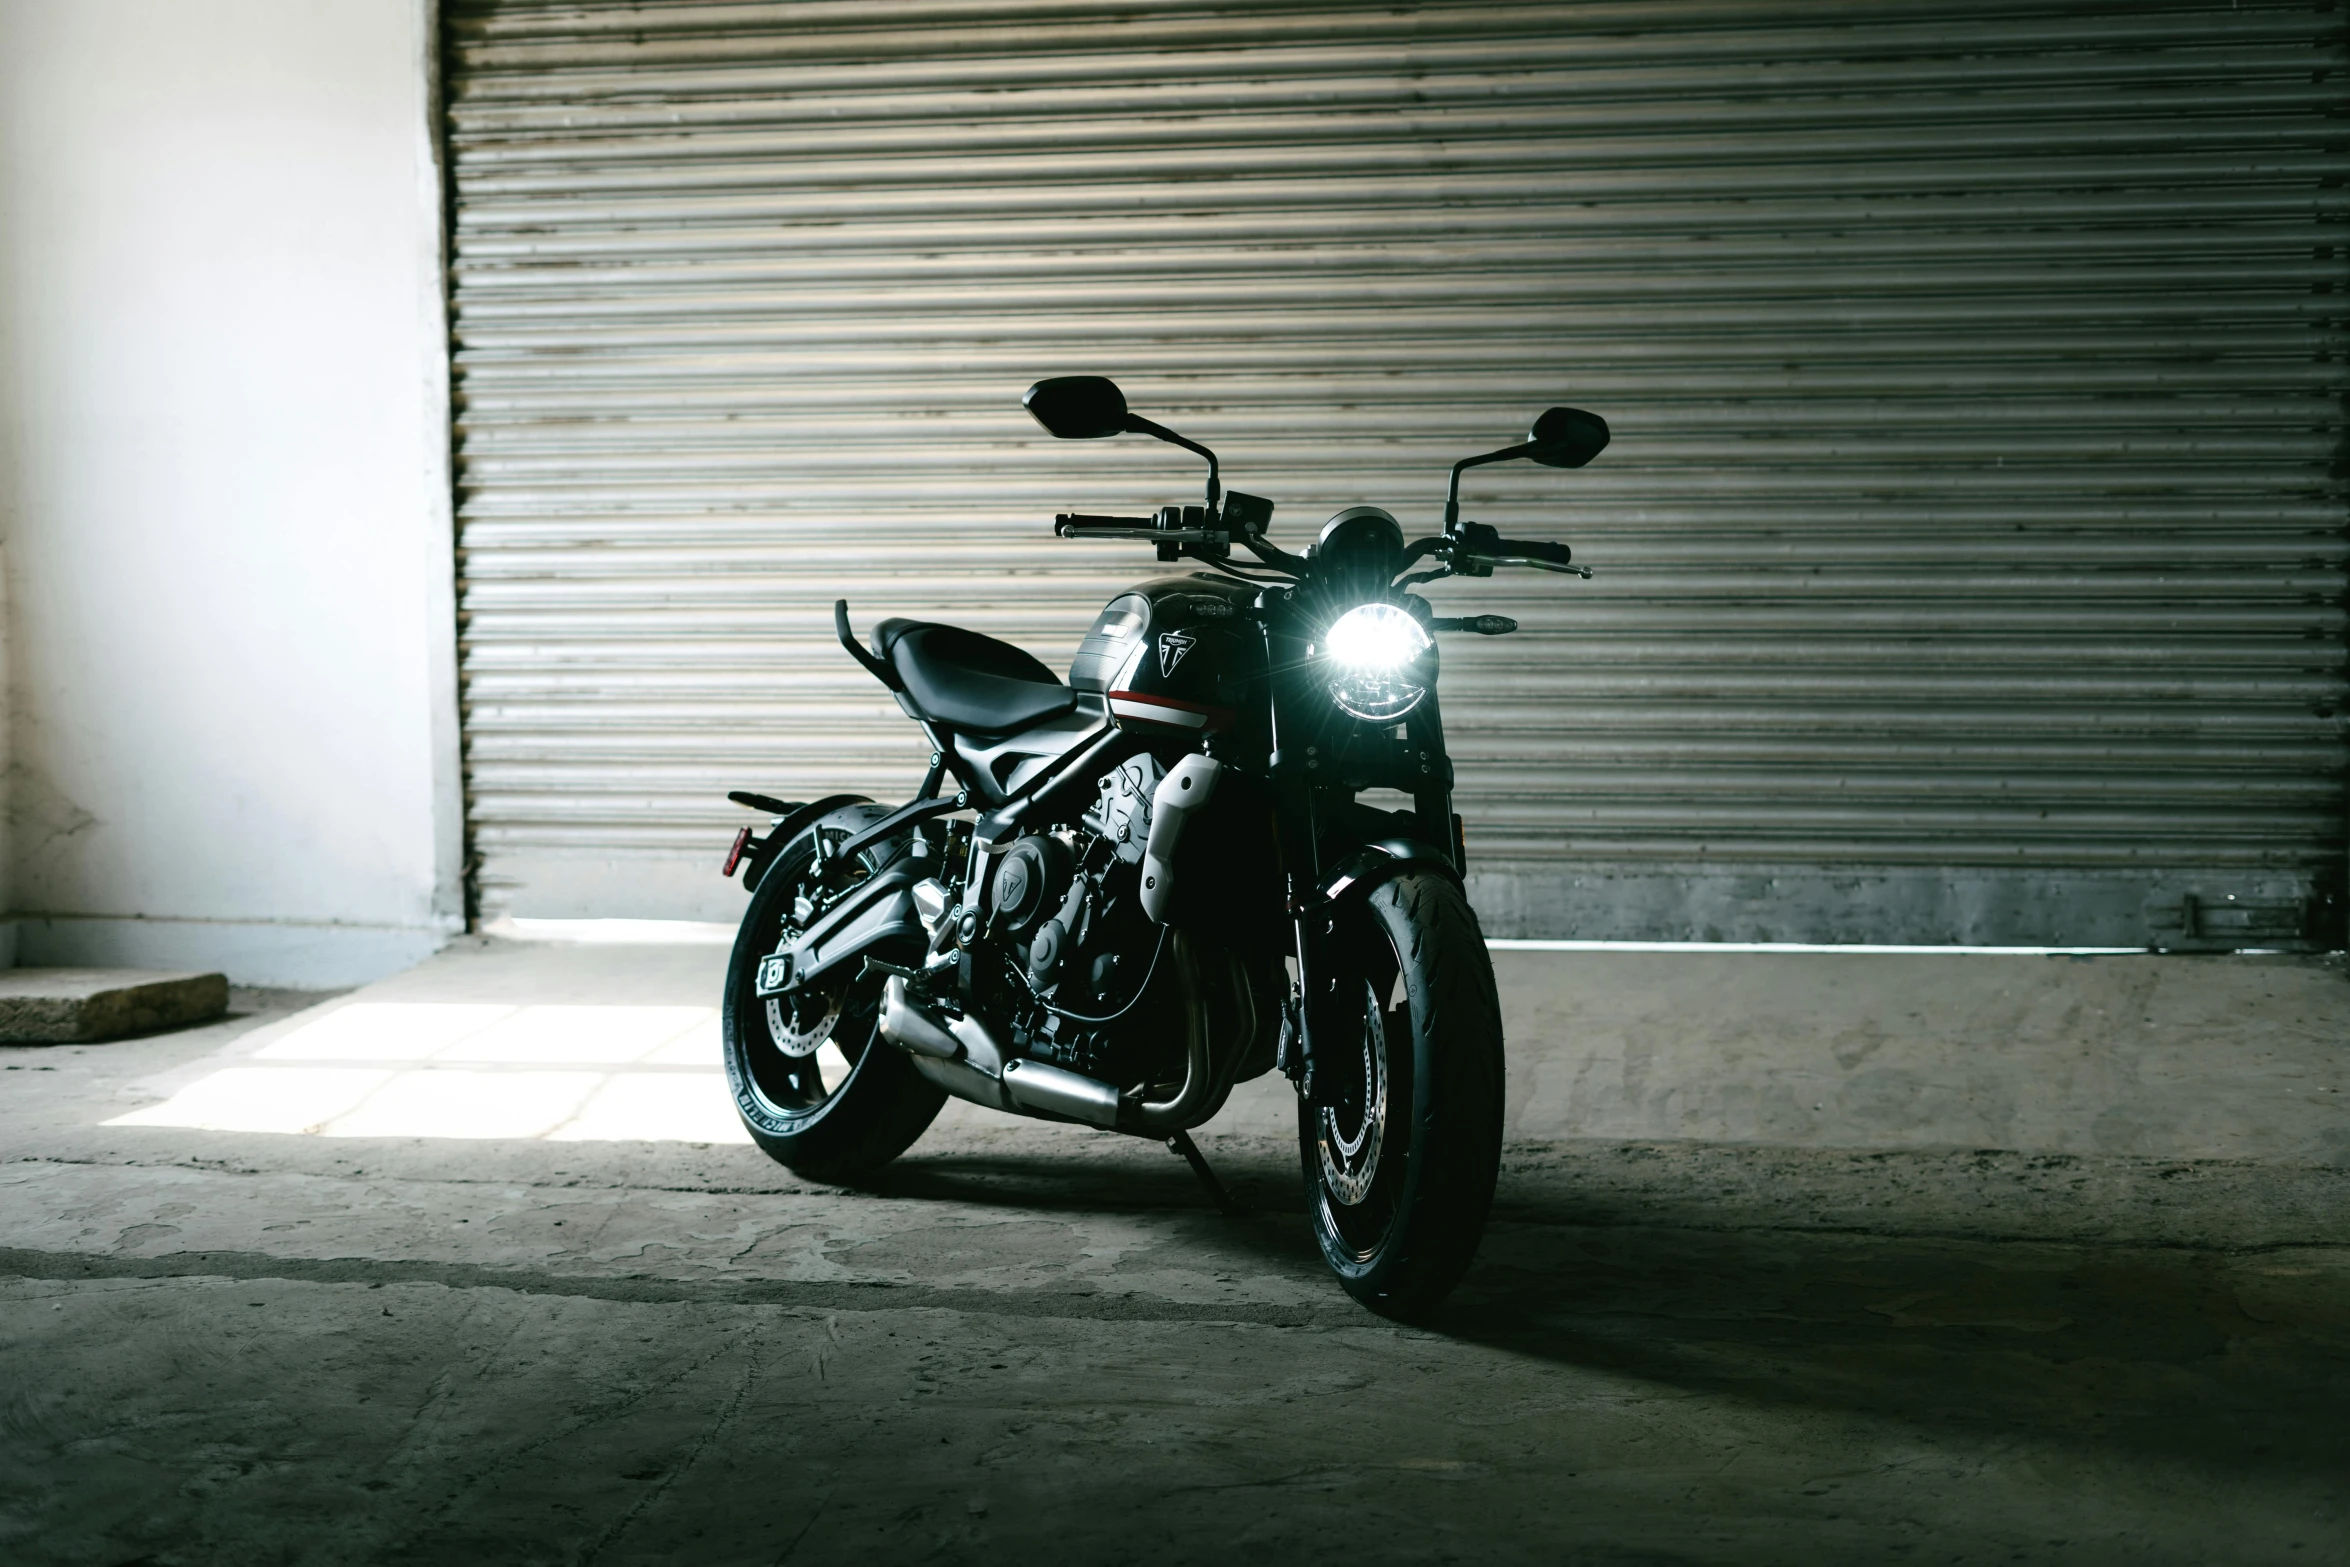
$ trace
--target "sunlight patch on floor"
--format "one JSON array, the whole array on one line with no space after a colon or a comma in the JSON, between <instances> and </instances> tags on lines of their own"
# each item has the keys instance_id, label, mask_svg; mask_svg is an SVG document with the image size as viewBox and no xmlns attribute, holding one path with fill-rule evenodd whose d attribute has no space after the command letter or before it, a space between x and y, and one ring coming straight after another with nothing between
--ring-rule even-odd
<instances>
[{"instance_id":1,"label":"sunlight patch on floor","mask_svg":"<svg viewBox=\"0 0 2350 1567\"><path fill-rule=\"evenodd\" d=\"M105 1124L353 1137L746 1142L720 1067L717 1014L709 1007L363 1002L342 1006L276 1039L238 1064L209 1074L158 1104L113 1119Z\"/></svg>"}]
</instances>

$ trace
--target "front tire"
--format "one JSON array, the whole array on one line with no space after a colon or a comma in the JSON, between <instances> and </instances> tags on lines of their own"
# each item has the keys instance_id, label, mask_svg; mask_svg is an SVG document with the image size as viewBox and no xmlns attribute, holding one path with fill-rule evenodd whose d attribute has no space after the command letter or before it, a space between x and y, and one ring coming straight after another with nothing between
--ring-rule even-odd
<instances>
[{"instance_id":1,"label":"front tire","mask_svg":"<svg viewBox=\"0 0 2350 1567\"><path fill-rule=\"evenodd\" d=\"M1328 945L1328 986L1317 1013L1311 1094L1299 1101L1300 1148L1311 1222L1323 1256L1351 1296L1380 1314L1412 1321L1431 1312L1462 1278L1482 1237L1498 1174L1505 1075L1500 1009L1489 956L1465 895L1442 875L1412 869L1383 883L1343 915Z\"/></svg>"},{"instance_id":2,"label":"front tire","mask_svg":"<svg viewBox=\"0 0 2350 1567\"><path fill-rule=\"evenodd\" d=\"M787 846L759 880L730 955L721 1020L723 1058L736 1107L753 1141L771 1157L804 1178L852 1185L887 1165L921 1136L944 1103L945 1093L920 1075L908 1058L879 1037L881 976L843 976L817 992L792 998L760 998L756 984L759 962L798 934L803 896L813 902L828 877L863 879L898 857L902 846L890 843L865 851L855 867L817 860L818 839L836 845L887 812L876 805L855 805L830 813Z\"/></svg>"}]
</instances>

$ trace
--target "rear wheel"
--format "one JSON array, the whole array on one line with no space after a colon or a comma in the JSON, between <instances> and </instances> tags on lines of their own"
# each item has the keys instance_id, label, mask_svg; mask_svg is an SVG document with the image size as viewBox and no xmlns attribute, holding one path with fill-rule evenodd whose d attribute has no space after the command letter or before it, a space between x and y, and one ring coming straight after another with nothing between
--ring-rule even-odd
<instances>
[{"instance_id":1,"label":"rear wheel","mask_svg":"<svg viewBox=\"0 0 2350 1567\"><path fill-rule=\"evenodd\" d=\"M1327 947L1328 986L1316 1015L1312 1091L1299 1105L1300 1148L1312 1227L1326 1261L1352 1296L1383 1315L1412 1320L1433 1309L1464 1275L1481 1238L1498 1174L1505 1066L1498 999L1483 938L1461 890L1439 874L1408 871L1381 885L1344 914Z\"/></svg>"},{"instance_id":2,"label":"rear wheel","mask_svg":"<svg viewBox=\"0 0 2350 1567\"><path fill-rule=\"evenodd\" d=\"M723 1060L738 1111L753 1140L776 1161L811 1179L847 1183L869 1176L895 1158L921 1136L944 1102L945 1093L920 1075L904 1055L879 1038L881 977L847 974L788 997L760 997L756 990L759 961L795 939L830 878L869 876L897 856L894 844L867 850L856 867L819 863L816 844L836 845L885 811L869 804L834 811L787 846L761 877L730 956L722 1014Z\"/></svg>"}]
</instances>

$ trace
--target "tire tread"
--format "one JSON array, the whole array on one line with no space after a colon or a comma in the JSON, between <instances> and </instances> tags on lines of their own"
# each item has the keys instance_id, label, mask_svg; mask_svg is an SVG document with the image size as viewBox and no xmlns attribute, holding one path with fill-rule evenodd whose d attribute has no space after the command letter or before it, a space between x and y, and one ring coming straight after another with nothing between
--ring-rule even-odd
<instances>
[{"instance_id":1,"label":"tire tread","mask_svg":"<svg viewBox=\"0 0 2350 1567\"><path fill-rule=\"evenodd\" d=\"M947 1096L892 1047L875 1038L849 1084L791 1131L779 1135L742 1116L746 1131L764 1153L806 1179L850 1186L868 1178L906 1151L934 1121ZM756 966L765 948L753 933L767 929L807 862L810 835L842 815L836 812L810 827L785 850L754 892L728 965L721 1030L730 1091L740 1093L744 1052L764 1045L765 1021L740 1006L748 966Z\"/></svg>"},{"instance_id":2,"label":"tire tread","mask_svg":"<svg viewBox=\"0 0 2350 1567\"><path fill-rule=\"evenodd\" d=\"M1475 1257L1488 1218L1498 1176L1506 1070L1499 999L1481 929L1464 895L1452 881L1434 872L1406 870L1370 892L1369 909L1394 938L1412 1003L1415 1057L1429 1055L1426 1098L1414 1095L1411 1157L1417 1164L1409 1198L1377 1256L1366 1267L1350 1267L1337 1254L1322 1222L1322 1197L1310 1123L1313 1111L1301 1101L1301 1131L1310 1208L1327 1259L1355 1299L1383 1314L1411 1321L1426 1315L1457 1285Z\"/></svg>"}]
</instances>

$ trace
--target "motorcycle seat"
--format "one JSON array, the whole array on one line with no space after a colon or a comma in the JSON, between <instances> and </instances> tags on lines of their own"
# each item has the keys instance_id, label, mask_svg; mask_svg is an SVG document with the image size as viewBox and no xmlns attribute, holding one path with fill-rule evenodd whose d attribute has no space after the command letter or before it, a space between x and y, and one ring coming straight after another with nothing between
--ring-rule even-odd
<instances>
[{"instance_id":1,"label":"motorcycle seat","mask_svg":"<svg viewBox=\"0 0 2350 1567\"><path fill-rule=\"evenodd\" d=\"M876 650L898 674L908 697L925 717L951 729L982 735L1005 735L1074 710L1076 695L1045 665L1014 645L963 628L905 619L887 619L874 628Z\"/></svg>"}]
</instances>

